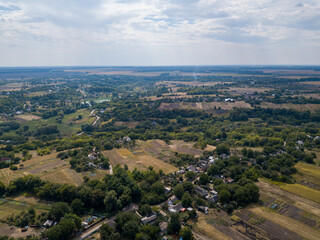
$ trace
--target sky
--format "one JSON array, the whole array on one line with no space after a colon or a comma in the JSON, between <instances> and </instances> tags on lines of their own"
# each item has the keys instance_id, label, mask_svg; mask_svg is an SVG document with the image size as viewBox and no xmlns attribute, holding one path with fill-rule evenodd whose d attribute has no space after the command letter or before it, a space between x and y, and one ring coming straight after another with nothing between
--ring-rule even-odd
<instances>
[{"instance_id":1,"label":"sky","mask_svg":"<svg viewBox=\"0 0 320 240\"><path fill-rule=\"evenodd\" d=\"M166 65L320 65L320 0L131 0L0 0L0 66L113 66L130 65L135 66Z\"/></svg>"}]
</instances>

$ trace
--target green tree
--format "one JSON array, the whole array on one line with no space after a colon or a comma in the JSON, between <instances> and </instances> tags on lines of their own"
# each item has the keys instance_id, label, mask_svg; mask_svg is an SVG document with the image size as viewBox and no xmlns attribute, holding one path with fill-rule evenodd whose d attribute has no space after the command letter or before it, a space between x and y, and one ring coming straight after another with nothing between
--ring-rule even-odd
<instances>
[{"instance_id":1,"label":"green tree","mask_svg":"<svg viewBox=\"0 0 320 240\"><path fill-rule=\"evenodd\" d=\"M5 194L6 190L6 188L4 184L0 181L0 196L3 196Z\"/></svg>"},{"instance_id":2,"label":"green tree","mask_svg":"<svg viewBox=\"0 0 320 240\"><path fill-rule=\"evenodd\" d=\"M84 210L84 203L79 199L74 199L71 204L71 206L73 213L78 214L76 215L80 215L83 214Z\"/></svg>"},{"instance_id":3,"label":"green tree","mask_svg":"<svg viewBox=\"0 0 320 240\"><path fill-rule=\"evenodd\" d=\"M187 227L183 227L180 231L180 238L181 236L183 240L192 240L193 238L192 232L190 228L186 226Z\"/></svg>"},{"instance_id":4,"label":"green tree","mask_svg":"<svg viewBox=\"0 0 320 240\"><path fill-rule=\"evenodd\" d=\"M222 203L226 203L230 201L231 197L231 193L227 190L225 189L223 189L219 191L218 194L219 201Z\"/></svg>"},{"instance_id":5,"label":"green tree","mask_svg":"<svg viewBox=\"0 0 320 240\"><path fill-rule=\"evenodd\" d=\"M58 221L65 215L69 213L71 213L71 209L67 203L63 202L59 202L52 204L51 208L49 212L49 217Z\"/></svg>"},{"instance_id":6,"label":"green tree","mask_svg":"<svg viewBox=\"0 0 320 240\"><path fill-rule=\"evenodd\" d=\"M189 193L187 192L186 191L183 195L181 200L183 207L187 208L188 207L192 207L192 199Z\"/></svg>"},{"instance_id":7,"label":"green tree","mask_svg":"<svg viewBox=\"0 0 320 240\"><path fill-rule=\"evenodd\" d=\"M113 190L112 190L108 192L104 200L104 203L106 207L106 211L111 214L119 210L121 204L120 200L117 199L117 195L115 191Z\"/></svg>"},{"instance_id":8,"label":"green tree","mask_svg":"<svg viewBox=\"0 0 320 240\"><path fill-rule=\"evenodd\" d=\"M174 187L174 191L173 191L176 196L180 199L181 199L184 193L184 189L182 184L179 184Z\"/></svg>"},{"instance_id":9,"label":"green tree","mask_svg":"<svg viewBox=\"0 0 320 240\"><path fill-rule=\"evenodd\" d=\"M169 234L175 234L179 233L179 232L181 228L181 224L179 218L179 214L173 214L170 216L170 220L168 224L168 230Z\"/></svg>"}]
</instances>

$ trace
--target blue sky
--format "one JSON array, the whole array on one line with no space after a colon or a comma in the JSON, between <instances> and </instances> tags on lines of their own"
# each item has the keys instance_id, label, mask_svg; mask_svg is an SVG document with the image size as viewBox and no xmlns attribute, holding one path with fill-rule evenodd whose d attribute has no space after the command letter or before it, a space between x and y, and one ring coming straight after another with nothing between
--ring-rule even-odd
<instances>
[{"instance_id":1,"label":"blue sky","mask_svg":"<svg viewBox=\"0 0 320 240\"><path fill-rule=\"evenodd\" d=\"M167 0L45 0L0 0L0 66L16 66L111 65L209 65L242 64L320 64L320 0Z\"/></svg>"}]
</instances>

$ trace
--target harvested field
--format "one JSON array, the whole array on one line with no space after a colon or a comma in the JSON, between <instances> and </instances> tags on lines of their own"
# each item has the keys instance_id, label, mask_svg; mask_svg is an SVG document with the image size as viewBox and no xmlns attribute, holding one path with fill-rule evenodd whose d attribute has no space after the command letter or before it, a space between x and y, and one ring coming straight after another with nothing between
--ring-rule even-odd
<instances>
[{"instance_id":1,"label":"harvested field","mask_svg":"<svg viewBox=\"0 0 320 240\"><path fill-rule=\"evenodd\" d=\"M273 185L262 179L260 179L258 183L256 183L260 190L261 198L265 198L266 196L269 198L275 198L284 202L285 202L302 210L317 216L320 216L320 204L310 200L286 191L279 187L275 185Z\"/></svg>"},{"instance_id":2,"label":"harvested field","mask_svg":"<svg viewBox=\"0 0 320 240\"><path fill-rule=\"evenodd\" d=\"M194 232L202 234L212 239L223 240L229 240L233 239L231 238L220 231L207 222L207 216L201 213L198 213L198 217L199 216L196 222L194 223L192 223L193 229Z\"/></svg>"},{"instance_id":3,"label":"harvested field","mask_svg":"<svg viewBox=\"0 0 320 240\"><path fill-rule=\"evenodd\" d=\"M183 109L202 110L211 110L220 108L223 110L231 110L234 108L252 108L251 105L243 101L239 101L237 102L213 102L207 103L203 102L195 103L184 102L168 103L161 103L160 107L158 108L161 110Z\"/></svg>"},{"instance_id":4,"label":"harvested field","mask_svg":"<svg viewBox=\"0 0 320 240\"><path fill-rule=\"evenodd\" d=\"M246 210L241 211L236 214L240 219L248 223L249 223L257 228L261 229L271 236L272 239L284 239L301 240L304 238L294 232L289 230L286 228L272 221L272 219L265 218L263 214L258 214L250 208L250 211Z\"/></svg>"},{"instance_id":5,"label":"harvested field","mask_svg":"<svg viewBox=\"0 0 320 240\"><path fill-rule=\"evenodd\" d=\"M48 155L41 156L37 156L35 151L29 151L33 155L32 159L22 162L24 166L15 171L13 171L8 168L0 169L0 181L5 182L3 183L8 184L11 180L30 174L37 176L44 180L48 181L62 184L67 183L75 185L79 185L83 182L83 178L86 174L90 178L95 179L99 178L100 179L109 172L106 170L97 170L96 174L91 176L90 173L78 173L74 170L70 168L68 161L56 158L57 153L55 151Z\"/></svg>"},{"instance_id":6,"label":"harvested field","mask_svg":"<svg viewBox=\"0 0 320 240\"><path fill-rule=\"evenodd\" d=\"M194 147L194 143L190 142L186 142L174 140L172 140L170 145L169 146L171 149L177 152L181 153L185 153L190 154L196 157L199 157L203 154L203 150L197 149ZM209 149L214 149L213 145L212 147L208 146Z\"/></svg>"},{"instance_id":7,"label":"harvested field","mask_svg":"<svg viewBox=\"0 0 320 240\"><path fill-rule=\"evenodd\" d=\"M17 91L21 90L24 85L24 83L8 83L10 84L1 85L0 88L0 92L5 91Z\"/></svg>"},{"instance_id":8,"label":"harvested field","mask_svg":"<svg viewBox=\"0 0 320 240\"><path fill-rule=\"evenodd\" d=\"M164 85L168 87L176 87L177 85L194 86L212 86L223 83L224 82L209 82L191 81L160 81L162 82L157 82L156 85ZM226 81L225 83L227 83Z\"/></svg>"},{"instance_id":9,"label":"harvested field","mask_svg":"<svg viewBox=\"0 0 320 240\"><path fill-rule=\"evenodd\" d=\"M299 111L305 111L316 112L314 111L320 110L320 104L276 104L269 102L263 102L259 105L263 108L283 109L293 109Z\"/></svg>"},{"instance_id":10,"label":"harvested field","mask_svg":"<svg viewBox=\"0 0 320 240\"><path fill-rule=\"evenodd\" d=\"M41 232L38 230L33 228L29 228L26 232L21 232L21 229L13 226L10 226L4 223L0 223L0 236L8 236L16 238L20 238L21 236L24 240L28 235L36 235L36 236L40 235Z\"/></svg>"},{"instance_id":11,"label":"harvested field","mask_svg":"<svg viewBox=\"0 0 320 240\"><path fill-rule=\"evenodd\" d=\"M250 212L251 212L266 219L274 224L270 229L270 230L272 234L277 234L274 236L280 236L281 232L282 232L283 237L279 239L305 239L318 240L320 237L320 231L303 224L292 219L273 212L263 207L252 207L254 208L250 208ZM286 229L286 230L277 232L276 228L282 228ZM261 225L266 224L264 223L258 226L261 227Z\"/></svg>"},{"instance_id":12,"label":"harvested field","mask_svg":"<svg viewBox=\"0 0 320 240\"><path fill-rule=\"evenodd\" d=\"M129 150L124 148L120 149L115 149L103 152L110 160L113 166L119 164L122 166L127 163L129 169L133 169L136 167L139 169L146 169L151 165L157 170L162 169L165 173L177 171L177 168L172 165L168 163L171 158L175 156L174 152L185 153L190 154L194 156L201 156L204 150L198 149L194 147L194 142L172 141L170 145L161 140L150 140L146 141L137 141L134 148ZM207 150L214 150L214 146L207 146Z\"/></svg>"},{"instance_id":13,"label":"harvested field","mask_svg":"<svg viewBox=\"0 0 320 240\"><path fill-rule=\"evenodd\" d=\"M320 222L320 217L312 214L301 209L295 206L294 206L275 198L271 198L264 196L263 196L259 199L264 202L263 206L271 210L280 214L288 217L309 226L310 227L318 228L320 230L319 226Z\"/></svg>"},{"instance_id":14,"label":"harvested field","mask_svg":"<svg viewBox=\"0 0 320 240\"><path fill-rule=\"evenodd\" d=\"M26 114L24 115L19 115L15 116L16 119L24 121L29 121L41 119L41 117L31 114Z\"/></svg>"},{"instance_id":15,"label":"harvested field","mask_svg":"<svg viewBox=\"0 0 320 240\"><path fill-rule=\"evenodd\" d=\"M128 122L117 121L113 124L116 126L119 126L129 128L134 128L140 123L136 121Z\"/></svg>"},{"instance_id":16,"label":"harvested field","mask_svg":"<svg viewBox=\"0 0 320 240\"><path fill-rule=\"evenodd\" d=\"M320 81L307 81L305 82L301 82L301 84L315 85L316 86L320 87Z\"/></svg>"},{"instance_id":17,"label":"harvested field","mask_svg":"<svg viewBox=\"0 0 320 240\"><path fill-rule=\"evenodd\" d=\"M243 88L239 87L230 87L226 92L230 93L228 94L239 95L247 94L250 95L255 93L259 93L266 92L271 90L273 89L267 88L261 88L247 87Z\"/></svg>"},{"instance_id":18,"label":"harvested field","mask_svg":"<svg viewBox=\"0 0 320 240\"><path fill-rule=\"evenodd\" d=\"M102 152L109 158L113 166L119 164L122 166L125 164L127 164L130 170L137 168L141 170L146 170L149 166L153 166L156 171L160 170L161 168L166 174L168 173L177 171L178 169L172 165L160 160L159 159L152 156L146 152L141 151L138 153L133 154L132 152L127 149L121 148L123 149L115 149Z\"/></svg>"}]
</instances>

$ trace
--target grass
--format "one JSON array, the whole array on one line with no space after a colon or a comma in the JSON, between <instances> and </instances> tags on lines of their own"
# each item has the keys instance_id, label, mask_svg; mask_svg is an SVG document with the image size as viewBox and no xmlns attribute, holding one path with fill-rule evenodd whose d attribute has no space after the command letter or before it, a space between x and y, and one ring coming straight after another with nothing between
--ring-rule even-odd
<instances>
[{"instance_id":1,"label":"grass","mask_svg":"<svg viewBox=\"0 0 320 240\"><path fill-rule=\"evenodd\" d=\"M16 119L24 121L29 121L41 119L41 117L31 114L25 114L23 115L19 115L15 117Z\"/></svg>"},{"instance_id":2,"label":"grass","mask_svg":"<svg viewBox=\"0 0 320 240\"><path fill-rule=\"evenodd\" d=\"M118 164L122 166L125 164L128 165L129 169L132 170L135 168L142 170L146 170L149 166L153 166L154 170L158 171L158 170L162 169L166 174L177 171L178 169L172 165L165 162L161 160L157 157L152 155L154 153L149 150L150 145L149 142L139 142L138 146L133 149L129 151L129 150L125 148L109 150L103 152L110 160L113 166Z\"/></svg>"},{"instance_id":3,"label":"grass","mask_svg":"<svg viewBox=\"0 0 320 240\"><path fill-rule=\"evenodd\" d=\"M41 177L41 179L56 183L60 183L62 184L67 183L78 186L83 182L83 177L87 176L91 179L100 179L109 172L106 170L95 170L96 174L92 175L91 176L91 172L87 172L79 173L72 169L70 169L70 166L67 160L61 160L55 156L58 154L55 150L51 154L42 156L38 156L35 151L30 151L33 157L29 160L21 163L25 166L15 171L13 171L8 168L0 169L0 179L4 184L8 185L11 180L30 174Z\"/></svg>"},{"instance_id":4,"label":"grass","mask_svg":"<svg viewBox=\"0 0 320 240\"><path fill-rule=\"evenodd\" d=\"M320 203L320 191L315 190L311 188L309 188L300 184L281 184L280 187L281 188L287 191L295 194L313 201L319 203Z\"/></svg>"},{"instance_id":5,"label":"grass","mask_svg":"<svg viewBox=\"0 0 320 240\"><path fill-rule=\"evenodd\" d=\"M44 212L48 212L50 209L50 204L37 202L38 203L33 203L21 201L17 201L13 199L5 199L0 201L0 220L5 220L5 219L13 214L18 214L22 211L25 211L32 207L34 208L37 214Z\"/></svg>"},{"instance_id":6,"label":"grass","mask_svg":"<svg viewBox=\"0 0 320 240\"><path fill-rule=\"evenodd\" d=\"M320 183L320 167L319 167L314 164L309 164L301 162L300 162L296 164L295 167L298 171L304 175L312 176L313 177L319 179L319 182L317 183Z\"/></svg>"},{"instance_id":7,"label":"grass","mask_svg":"<svg viewBox=\"0 0 320 240\"><path fill-rule=\"evenodd\" d=\"M65 135L69 135L73 133L75 133L80 130L82 125L87 124L91 124L94 122L95 118L90 116L90 111L86 109L81 109L77 111L77 112L65 115L61 123L57 123L56 118L57 117L53 117L48 119L40 119L26 122L22 123L22 127L26 125L30 127L28 128L33 131L38 127L44 125L57 125L58 128L61 133ZM82 119L79 120L77 116L82 115Z\"/></svg>"}]
</instances>

